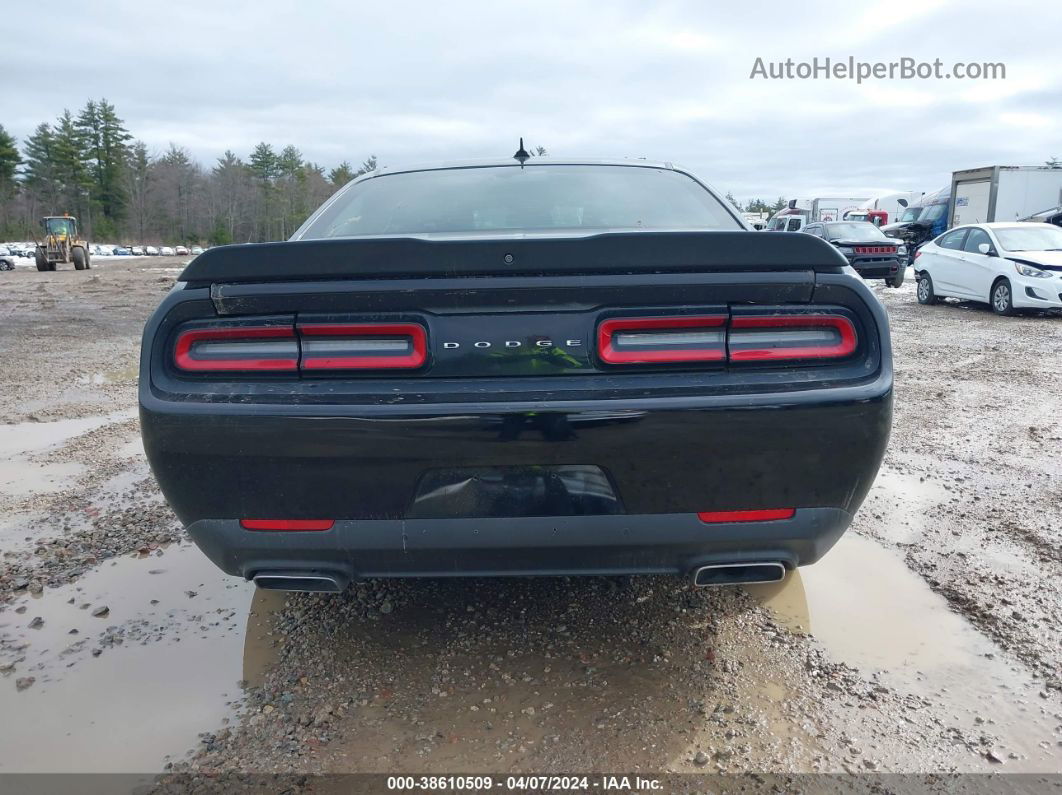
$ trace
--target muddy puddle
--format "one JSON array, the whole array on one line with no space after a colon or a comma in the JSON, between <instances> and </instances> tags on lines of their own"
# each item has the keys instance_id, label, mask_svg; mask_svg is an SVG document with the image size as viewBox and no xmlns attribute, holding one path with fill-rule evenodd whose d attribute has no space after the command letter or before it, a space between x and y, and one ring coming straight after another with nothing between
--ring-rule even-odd
<instances>
[{"instance_id":1,"label":"muddy puddle","mask_svg":"<svg viewBox=\"0 0 1062 795\"><path fill-rule=\"evenodd\" d=\"M943 706L954 727L994 734L1018 758L1010 760L1011 770L1050 771L1058 768L1057 722L1039 693L1045 687L960 615L952 611L944 598L936 593L896 553L873 540L849 531L820 562L791 573L783 583L749 586L748 591L792 631L812 635L835 660L854 667L899 692L921 696Z\"/></svg>"},{"instance_id":2,"label":"muddy puddle","mask_svg":"<svg viewBox=\"0 0 1062 795\"><path fill-rule=\"evenodd\" d=\"M70 485L84 470L83 465L72 462L42 462L34 460L37 456L70 440L106 425L137 417L135 408L105 415L75 419L67 419L48 422L28 422L0 425L0 497L17 498L44 493L55 493Z\"/></svg>"},{"instance_id":3,"label":"muddy puddle","mask_svg":"<svg viewBox=\"0 0 1062 795\"><path fill-rule=\"evenodd\" d=\"M215 730L233 716L246 666L259 671L263 665L255 661L256 649L265 652L266 644L244 643L254 586L223 575L193 546L184 544L141 557L127 557L107 563L70 585L46 590L41 597L24 596L0 613L0 666L13 663L15 668L0 677L0 772L151 772L161 770L167 756L196 746L198 733ZM20 691L18 682L31 676L35 681Z\"/></svg>"}]
</instances>

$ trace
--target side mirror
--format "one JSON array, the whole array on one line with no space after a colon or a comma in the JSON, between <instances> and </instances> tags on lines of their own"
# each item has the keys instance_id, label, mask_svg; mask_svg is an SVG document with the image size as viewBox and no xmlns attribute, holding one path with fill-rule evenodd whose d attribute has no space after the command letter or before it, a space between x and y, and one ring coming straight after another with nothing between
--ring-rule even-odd
<instances>
[{"instance_id":1,"label":"side mirror","mask_svg":"<svg viewBox=\"0 0 1062 795\"><path fill-rule=\"evenodd\" d=\"M986 243L982 243L978 245L978 249L981 254L991 256L993 252L990 244Z\"/></svg>"}]
</instances>

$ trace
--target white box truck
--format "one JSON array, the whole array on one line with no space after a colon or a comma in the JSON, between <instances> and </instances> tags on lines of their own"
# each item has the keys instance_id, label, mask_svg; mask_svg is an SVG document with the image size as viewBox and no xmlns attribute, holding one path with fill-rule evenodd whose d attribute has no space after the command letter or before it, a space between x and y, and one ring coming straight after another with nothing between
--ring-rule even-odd
<instances>
[{"instance_id":1,"label":"white box truck","mask_svg":"<svg viewBox=\"0 0 1062 795\"><path fill-rule=\"evenodd\" d=\"M867 201L867 197L848 198L844 197L823 197L810 199L791 199L786 208L776 213L767 224L768 231L798 231L809 223L839 221L843 219L845 213L854 211Z\"/></svg>"},{"instance_id":2,"label":"white box truck","mask_svg":"<svg viewBox=\"0 0 1062 795\"><path fill-rule=\"evenodd\" d=\"M1017 166L991 166L953 172L951 191L951 212L948 227L965 224L1016 221L1062 204L1062 168Z\"/></svg>"}]
</instances>

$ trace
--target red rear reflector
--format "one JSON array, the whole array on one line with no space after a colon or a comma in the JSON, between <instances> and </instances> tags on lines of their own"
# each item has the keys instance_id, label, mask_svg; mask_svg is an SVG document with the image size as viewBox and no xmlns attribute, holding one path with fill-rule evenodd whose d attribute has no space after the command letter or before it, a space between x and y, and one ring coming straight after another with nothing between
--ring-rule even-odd
<instances>
[{"instance_id":1,"label":"red rear reflector","mask_svg":"<svg viewBox=\"0 0 1062 795\"><path fill-rule=\"evenodd\" d=\"M856 331L852 322L846 317L839 315L794 314L790 315L735 315L730 322L731 329L728 340L730 361L736 362L842 358L853 354L857 347Z\"/></svg>"},{"instance_id":2,"label":"red rear reflector","mask_svg":"<svg viewBox=\"0 0 1062 795\"><path fill-rule=\"evenodd\" d=\"M260 326L195 329L183 331L177 337L173 359L179 369L196 372L227 371L293 371L298 369L298 348L293 329L289 326Z\"/></svg>"},{"instance_id":3,"label":"red rear reflector","mask_svg":"<svg viewBox=\"0 0 1062 795\"><path fill-rule=\"evenodd\" d=\"M324 520L272 519L241 519L240 524L243 529L261 531L325 531L331 529L335 521L330 519Z\"/></svg>"},{"instance_id":4,"label":"red rear reflector","mask_svg":"<svg viewBox=\"0 0 1062 795\"><path fill-rule=\"evenodd\" d=\"M417 323L359 323L355 324L299 324L298 329L302 339L302 370L354 369L414 369L423 366L427 359L427 336L424 327Z\"/></svg>"},{"instance_id":5,"label":"red rear reflector","mask_svg":"<svg viewBox=\"0 0 1062 795\"><path fill-rule=\"evenodd\" d=\"M597 330L598 354L603 362L611 364L706 362L725 360L725 328L727 317L723 315L694 316L613 318L602 321Z\"/></svg>"},{"instance_id":6,"label":"red rear reflector","mask_svg":"<svg viewBox=\"0 0 1062 795\"><path fill-rule=\"evenodd\" d=\"M795 515L795 509L791 508L781 509L724 511L702 512L697 514L701 521L707 523L718 523L768 521L790 519Z\"/></svg>"}]
</instances>

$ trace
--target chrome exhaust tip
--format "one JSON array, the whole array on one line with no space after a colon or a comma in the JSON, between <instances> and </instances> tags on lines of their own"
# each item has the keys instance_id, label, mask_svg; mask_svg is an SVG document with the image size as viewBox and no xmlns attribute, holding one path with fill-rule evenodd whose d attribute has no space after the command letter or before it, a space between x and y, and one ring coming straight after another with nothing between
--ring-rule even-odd
<instances>
[{"instance_id":1,"label":"chrome exhaust tip","mask_svg":"<svg viewBox=\"0 0 1062 795\"><path fill-rule=\"evenodd\" d=\"M707 587L778 582L786 577L786 569L783 563L775 561L769 562L756 562L715 564L698 567L693 574L693 585L700 587Z\"/></svg>"},{"instance_id":2,"label":"chrome exhaust tip","mask_svg":"<svg viewBox=\"0 0 1062 795\"><path fill-rule=\"evenodd\" d=\"M328 573L262 572L253 576L253 582L260 588L271 590L303 592L315 592L338 593L345 590L347 583L346 579Z\"/></svg>"}]
</instances>

